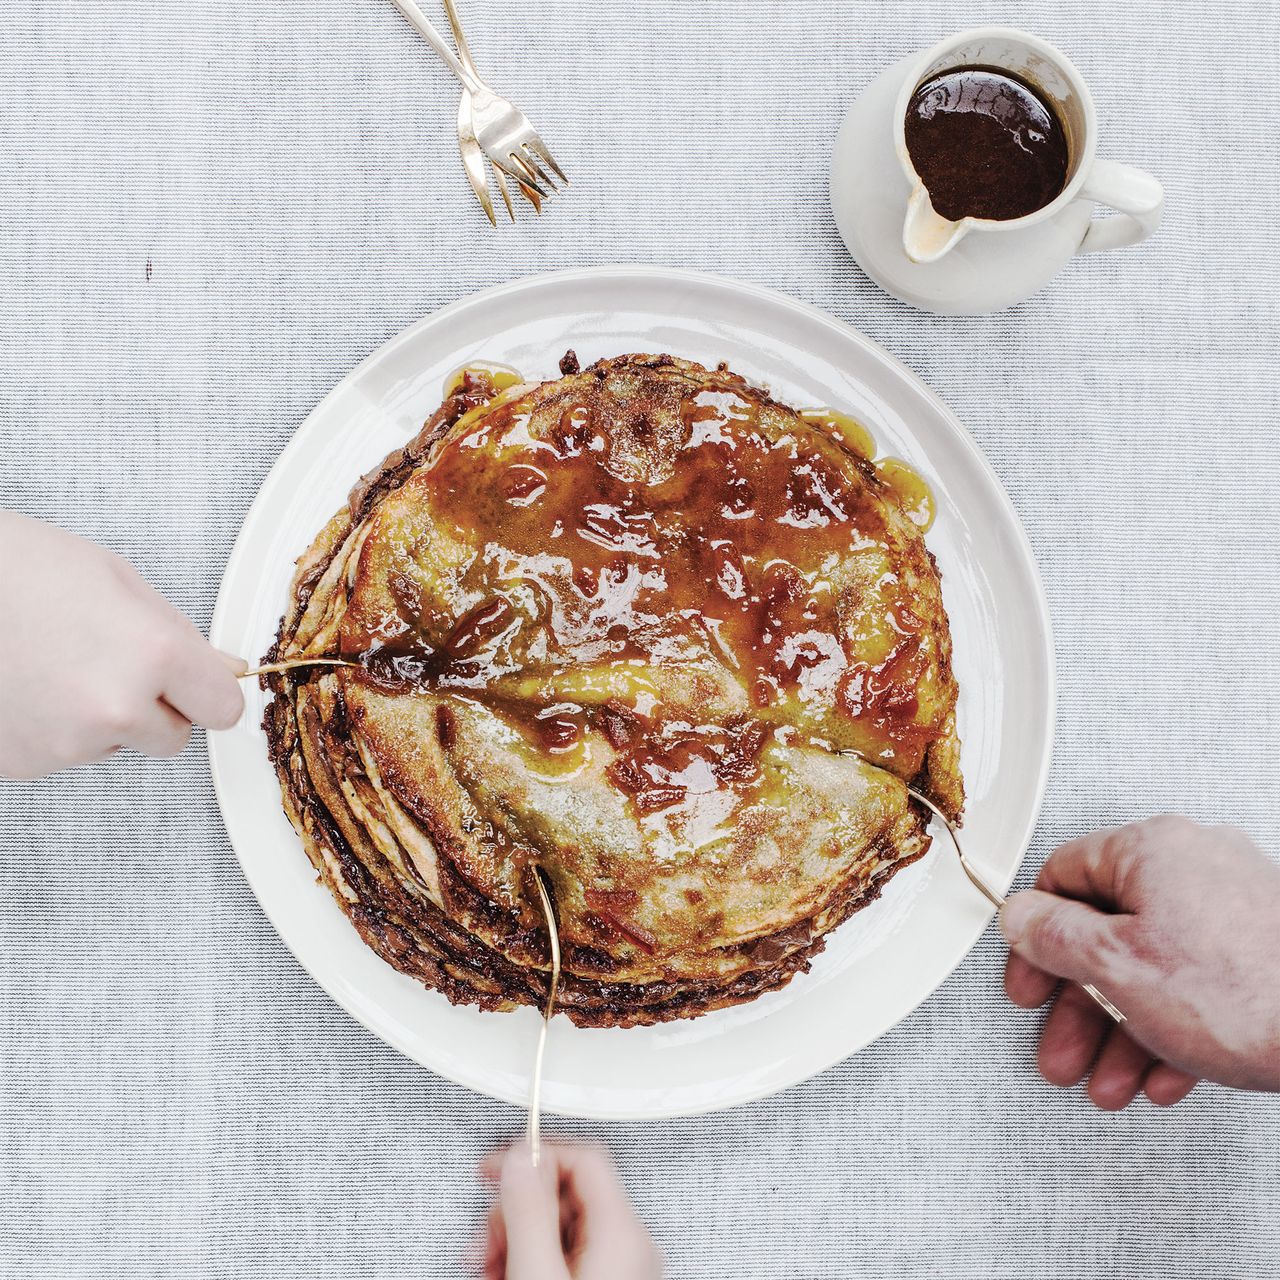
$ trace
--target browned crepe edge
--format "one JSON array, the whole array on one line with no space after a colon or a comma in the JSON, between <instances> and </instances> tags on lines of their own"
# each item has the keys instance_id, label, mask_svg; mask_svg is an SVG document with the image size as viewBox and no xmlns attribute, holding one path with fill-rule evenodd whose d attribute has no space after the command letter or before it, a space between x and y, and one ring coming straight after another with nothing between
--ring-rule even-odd
<instances>
[{"instance_id":1,"label":"browned crepe edge","mask_svg":"<svg viewBox=\"0 0 1280 1280\"><path fill-rule=\"evenodd\" d=\"M388 963L458 1002L496 1010L545 999L545 937L522 928L512 912L511 951L525 953L526 964L517 964L461 928L424 896L409 898L395 882L385 858L362 831L343 799L329 751L314 751L309 762L293 701L300 686L326 678L323 673L300 672L263 678L275 695L264 717L271 757L281 782L284 807L320 877L366 941ZM898 848L887 841L867 849L867 861L898 852L868 884L851 875L852 891L813 914L828 917L820 937L806 936L804 920L748 945L764 953L776 948L777 958L727 980L612 983L567 972L560 1005L573 1020L582 1026L632 1026L685 1017L742 1002L786 984L824 948L826 935L879 896L887 880L929 850L928 812L912 801L920 830ZM352 529L426 460L437 441L480 399L460 393L447 399L413 440L391 454L353 488L346 510L335 517L300 560L291 588L290 607L267 659L278 658L322 575ZM914 784L958 821L963 800L954 709L940 738L931 743ZM496 909L460 878L434 835L442 873L459 905L469 896L468 911ZM602 378L620 364L688 368L672 356L623 357L594 364L587 372ZM714 376L762 403L779 403L723 367ZM939 647L940 670L952 687L950 629L944 626ZM356 901L349 900L325 855L337 862Z\"/></svg>"}]
</instances>

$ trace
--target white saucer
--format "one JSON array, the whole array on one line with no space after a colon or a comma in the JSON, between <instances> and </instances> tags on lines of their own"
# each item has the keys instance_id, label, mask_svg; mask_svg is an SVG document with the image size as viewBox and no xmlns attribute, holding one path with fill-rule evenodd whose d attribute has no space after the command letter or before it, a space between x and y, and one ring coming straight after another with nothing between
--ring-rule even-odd
<instances>
[{"instance_id":1,"label":"white saucer","mask_svg":"<svg viewBox=\"0 0 1280 1280\"><path fill-rule=\"evenodd\" d=\"M836 136L832 157L831 198L836 225L852 257L869 277L890 294L911 305L938 314L983 314L1008 308L1043 288L1078 250L1094 210L1091 201L1074 201L1051 221L1023 228L968 236L937 261L913 263L903 248L903 225L912 190L894 146L894 110L904 74L914 57L886 69L855 102Z\"/></svg>"}]
</instances>

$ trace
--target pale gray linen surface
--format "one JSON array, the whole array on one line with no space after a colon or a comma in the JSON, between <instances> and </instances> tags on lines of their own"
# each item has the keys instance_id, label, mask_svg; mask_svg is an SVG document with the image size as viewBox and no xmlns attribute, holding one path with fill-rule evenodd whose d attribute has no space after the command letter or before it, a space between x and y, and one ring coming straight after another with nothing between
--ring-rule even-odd
<instances>
[{"instance_id":1,"label":"pale gray linen surface","mask_svg":"<svg viewBox=\"0 0 1280 1280\"><path fill-rule=\"evenodd\" d=\"M0 1L0 505L46 517L115 547L205 626L231 542L263 475L312 405L360 359L413 320L478 288L539 270L618 261L699 267L777 287L854 323L923 375L970 427L1013 496L1045 574L1057 634L1060 720L1050 794L1023 881L1062 837L1166 808L1242 824L1278 855L1277 494L1280 489L1277 257L1280 14L1274 0L1013 4L785 4L763 0L639 0L595 7L569 0L470 0L473 52L532 114L576 178L571 196L496 236L478 216L454 154L454 85L384 0ZM518 1127L519 1114L426 1074L357 1026L308 980L266 922L233 860L199 744L170 764L127 758L34 785L0 784L0 1273L7 1277L452 1277L483 1218L475 1161ZM1034 1075L1036 1017L1010 1010L997 985L1003 950L992 933L922 1010L858 1057L779 1097L711 1117L641 1125L555 1124L609 1142L677 1277L1267 1277L1280 1267L1278 1102L1205 1087L1179 1109L1104 1116ZM962 26L997 18L1031 28L1064 47L1094 85L1105 156L1147 164L1168 187L1168 221L1151 244L1073 263L1049 290L1011 313L981 320L928 318L882 295L844 255L826 204L828 151L840 116L879 67Z\"/></svg>"}]
</instances>

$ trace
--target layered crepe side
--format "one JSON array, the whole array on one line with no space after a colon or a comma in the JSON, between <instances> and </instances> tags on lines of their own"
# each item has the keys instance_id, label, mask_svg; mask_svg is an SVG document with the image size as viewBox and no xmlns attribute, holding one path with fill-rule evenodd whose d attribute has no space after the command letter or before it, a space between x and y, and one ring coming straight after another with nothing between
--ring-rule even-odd
<instances>
[{"instance_id":1,"label":"layered crepe side","mask_svg":"<svg viewBox=\"0 0 1280 1280\"><path fill-rule=\"evenodd\" d=\"M567 663L552 678L507 671L482 690L389 686L360 672L320 668L276 677L265 723L288 814L317 872L368 944L389 963L457 1001L493 1010L542 1001L546 991L547 942L529 886L534 862L552 879L566 958L560 1007L582 1026L628 1026L690 1016L750 999L805 970L831 930L879 894L888 877L928 849L925 816L894 771L830 749L867 750L865 739L822 711L821 736L776 731L758 750L753 787L739 797L732 822L703 854L681 854L680 865L655 867L655 819L611 783L628 747L609 727L610 710L635 682L633 665L609 668L603 689ZM560 384L495 393L482 377L471 377L412 442L362 481L300 562L272 658L349 653L385 578L404 573L383 555L423 506L415 487L444 443L513 402L534 405L529 431L537 431L539 406L559 413ZM933 705L918 712L928 722L897 767L957 819L962 805L948 634L933 564L920 538L886 503L881 518L898 573L913 582ZM564 380L574 401L610 413L638 398L649 418L669 388L729 390L790 430L787 410L727 371L709 372L665 357L623 357ZM642 671L675 710L739 727L752 716L714 659L685 638L680 667ZM589 708L583 735L585 762L567 783L509 710L523 698L545 707L570 695ZM425 576L414 590L434 590L438 562L454 553L448 546L409 566ZM842 459L874 494L876 478L860 459ZM784 698L769 714L785 722L792 705Z\"/></svg>"}]
</instances>

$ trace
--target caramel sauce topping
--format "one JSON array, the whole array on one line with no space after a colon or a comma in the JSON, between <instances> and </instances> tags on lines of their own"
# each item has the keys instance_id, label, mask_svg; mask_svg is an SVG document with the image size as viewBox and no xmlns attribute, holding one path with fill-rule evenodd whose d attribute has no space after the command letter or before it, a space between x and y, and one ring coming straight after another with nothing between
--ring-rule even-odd
<instances>
[{"instance_id":1,"label":"caramel sauce topping","mask_svg":"<svg viewBox=\"0 0 1280 1280\"><path fill-rule=\"evenodd\" d=\"M718 793L748 796L762 783L762 753L772 737L796 730L824 740L832 724L856 724L859 749L909 776L937 727L922 711L915 689L936 659L927 630L903 593L884 505L890 495L917 526L926 529L934 508L927 484L896 459L871 466L876 443L860 423L825 410L805 413L798 431L760 423L760 404L732 390L705 388L655 410L605 398L545 400L536 409L521 399L502 404L444 438L428 465L410 481L450 544L468 549L451 570L449 590L469 606L451 612L418 583L393 584L400 621L369 642L368 677L389 687L426 680L464 691L505 711L553 768L573 769L591 728L614 750L606 774L644 821ZM625 909L601 903L598 914L625 929Z\"/></svg>"},{"instance_id":2,"label":"caramel sauce topping","mask_svg":"<svg viewBox=\"0 0 1280 1280\"><path fill-rule=\"evenodd\" d=\"M477 385L491 387L494 392L502 392L523 382L524 378L519 371L510 366L492 362L474 361L454 369L446 378L443 385L443 399L447 399L460 392L464 392Z\"/></svg>"},{"instance_id":3,"label":"caramel sauce topping","mask_svg":"<svg viewBox=\"0 0 1280 1280\"><path fill-rule=\"evenodd\" d=\"M876 466L880 477L893 492L905 514L922 532L927 532L932 525L936 516L936 504L932 490L927 481L908 464L900 459L889 457L877 461Z\"/></svg>"}]
</instances>

